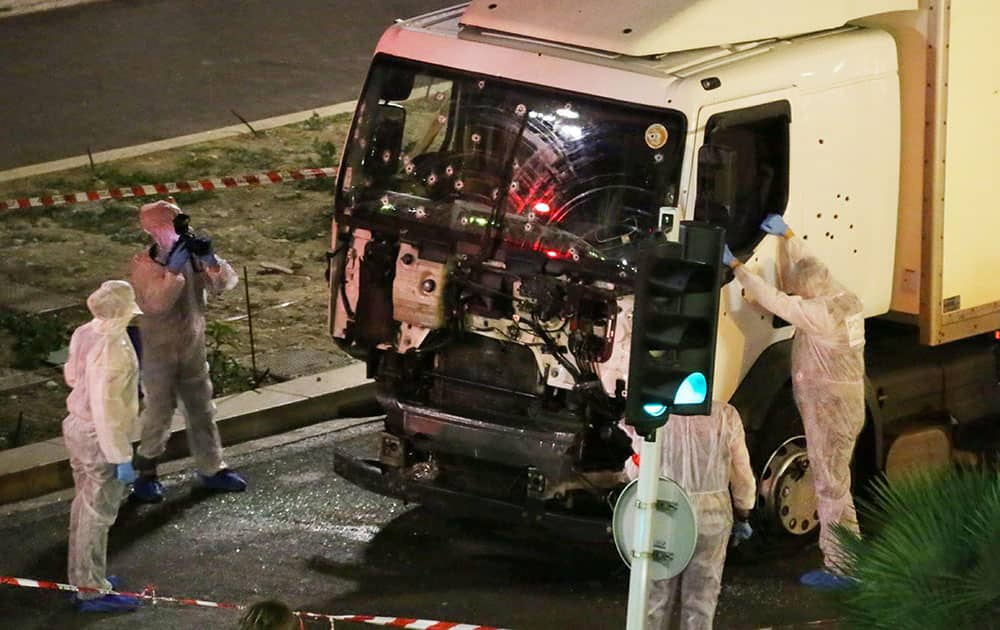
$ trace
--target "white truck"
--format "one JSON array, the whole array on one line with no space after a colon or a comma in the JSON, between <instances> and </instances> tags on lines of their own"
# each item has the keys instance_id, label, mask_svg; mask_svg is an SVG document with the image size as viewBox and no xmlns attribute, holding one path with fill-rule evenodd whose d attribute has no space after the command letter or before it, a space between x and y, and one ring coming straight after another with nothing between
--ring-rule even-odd
<instances>
[{"instance_id":1,"label":"white truck","mask_svg":"<svg viewBox=\"0 0 1000 630\"><path fill-rule=\"evenodd\" d=\"M776 243L757 228L766 213L779 213L866 305L868 419L855 454L855 479L949 461L959 452L985 458L1000 426L1000 264L997 166L1000 162L1000 59L992 40L1000 30L1000 4L992 0L827 0L819 2L707 0L648 2L477 0L395 23L379 41L341 162L329 263L329 331L342 348L367 361L387 415L378 453L367 459L336 452L336 472L379 492L477 517L531 521L570 537L607 538L610 495L618 489L628 446L617 427L627 391L634 260L642 248L677 238L682 219L724 225L729 246L749 265L773 280ZM722 288L713 394L741 410L760 483L759 517L780 534L804 536L816 528L815 504L801 424L790 394L789 354L793 328L744 300L737 280Z\"/></svg>"}]
</instances>

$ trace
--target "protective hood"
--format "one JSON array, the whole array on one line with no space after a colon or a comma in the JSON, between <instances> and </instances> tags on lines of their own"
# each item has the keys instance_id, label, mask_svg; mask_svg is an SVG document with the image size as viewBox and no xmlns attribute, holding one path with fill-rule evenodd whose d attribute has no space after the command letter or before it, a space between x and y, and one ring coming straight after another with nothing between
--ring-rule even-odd
<instances>
[{"instance_id":1,"label":"protective hood","mask_svg":"<svg viewBox=\"0 0 1000 630\"><path fill-rule=\"evenodd\" d=\"M141 228L153 237L160 246L171 246L178 238L173 223L174 219L181 211L177 205L169 201L160 200L153 203L143 205L140 209L139 220Z\"/></svg>"},{"instance_id":2,"label":"protective hood","mask_svg":"<svg viewBox=\"0 0 1000 630\"><path fill-rule=\"evenodd\" d=\"M792 266L786 277L782 278L783 290L787 293L800 296L807 299L825 296L832 296L843 292L844 288L833 278L826 266L815 257L809 256L801 259Z\"/></svg>"},{"instance_id":3,"label":"protective hood","mask_svg":"<svg viewBox=\"0 0 1000 630\"><path fill-rule=\"evenodd\" d=\"M127 282L119 280L113 280L105 282L87 298L87 306L97 322L99 331L103 334L111 334L123 331L134 316L142 313L135 300L135 296L132 286Z\"/></svg>"}]
</instances>

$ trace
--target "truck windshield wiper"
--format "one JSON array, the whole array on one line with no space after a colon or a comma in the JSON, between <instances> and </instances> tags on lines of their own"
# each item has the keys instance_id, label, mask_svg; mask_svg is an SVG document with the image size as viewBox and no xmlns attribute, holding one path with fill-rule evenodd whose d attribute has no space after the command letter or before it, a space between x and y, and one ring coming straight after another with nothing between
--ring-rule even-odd
<instances>
[{"instance_id":1,"label":"truck windshield wiper","mask_svg":"<svg viewBox=\"0 0 1000 630\"><path fill-rule=\"evenodd\" d=\"M525 108L517 134L514 139L508 155L504 163L501 175L497 197L491 210L490 219L486 230L487 243L491 241L488 251L484 252L483 260L492 258L501 244L504 232L505 214L502 210L507 197L513 178L513 171L518 147L526 128L528 120L528 112ZM490 235L490 230L494 230L494 234Z\"/></svg>"}]
</instances>

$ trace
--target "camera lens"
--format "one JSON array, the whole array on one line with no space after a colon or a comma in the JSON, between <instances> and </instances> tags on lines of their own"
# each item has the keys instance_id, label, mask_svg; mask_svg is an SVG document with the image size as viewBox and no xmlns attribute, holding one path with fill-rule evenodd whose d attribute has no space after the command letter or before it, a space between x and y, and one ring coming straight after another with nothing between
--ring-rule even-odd
<instances>
[{"instance_id":1,"label":"camera lens","mask_svg":"<svg viewBox=\"0 0 1000 630\"><path fill-rule=\"evenodd\" d=\"M176 233L180 235L186 235L190 230L190 216L184 213L180 213L174 217L173 224Z\"/></svg>"}]
</instances>

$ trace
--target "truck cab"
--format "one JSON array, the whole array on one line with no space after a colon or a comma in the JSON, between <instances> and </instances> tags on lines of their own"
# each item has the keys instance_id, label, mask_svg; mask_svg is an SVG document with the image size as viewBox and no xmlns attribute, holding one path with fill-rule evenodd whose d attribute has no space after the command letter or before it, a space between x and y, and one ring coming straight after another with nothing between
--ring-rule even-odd
<instances>
[{"instance_id":1,"label":"truck cab","mask_svg":"<svg viewBox=\"0 0 1000 630\"><path fill-rule=\"evenodd\" d=\"M767 213L782 214L839 280L862 299L869 319L888 315L899 288L897 251L905 110L901 101L897 37L887 29L857 24L873 13L916 10L913 0L885 1L859 12L853 2L832 2L812 11L789 10L762 23L743 2L695 1L688 11L626 7L609 17L600 2L473 2L397 23L386 31L378 45L344 151L337 188L330 260L329 332L343 349L367 362L387 415L378 453L363 461L338 452L334 464L339 474L376 491L477 516L526 520L578 537L606 538L610 496L623 484L622 464L632 451L619 426L627 391L633 282L639 252L665 241L677 241L681 220L705 221L725 228L727 242L736 255L774 282L775 242L758 229ZM788 343L795 329L744 300L740 285L729 277L721 292L713 397L735 403L745 419L761 481L761 502L772 526L788 534L807 535L817 527L806 458L788 389ZM886 419L873 417L867 435L875 466L884 462ZM997 376L994 368L968 377L984 383ZM979 344L974 356L991 357L992 346ZM873 416L878 416L877 386L871 384Z\"/></svg>"}]
</instances>

